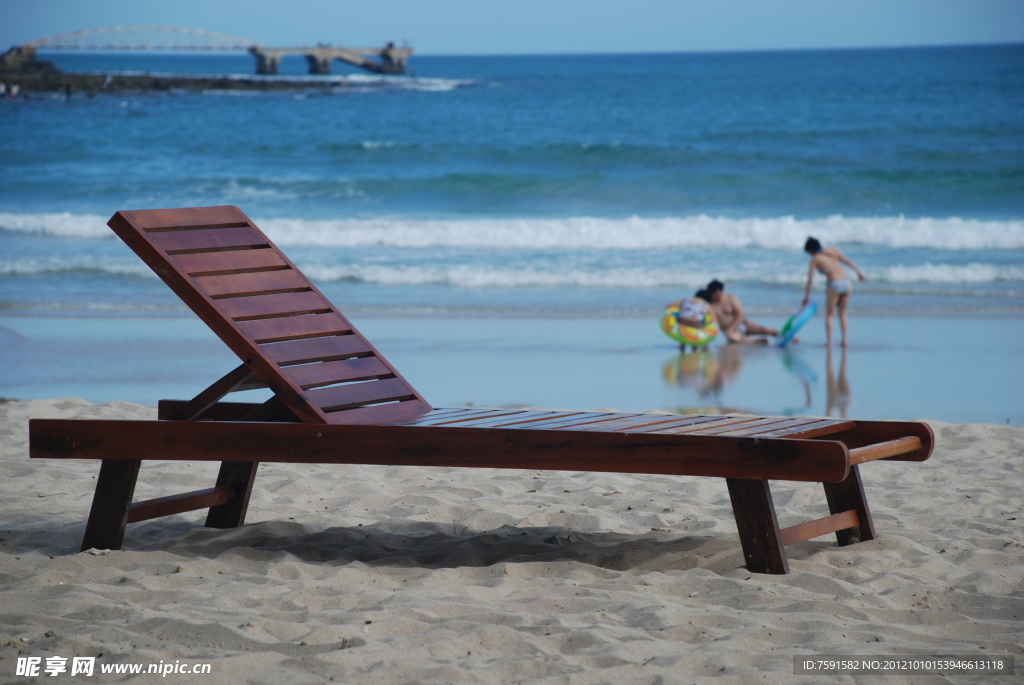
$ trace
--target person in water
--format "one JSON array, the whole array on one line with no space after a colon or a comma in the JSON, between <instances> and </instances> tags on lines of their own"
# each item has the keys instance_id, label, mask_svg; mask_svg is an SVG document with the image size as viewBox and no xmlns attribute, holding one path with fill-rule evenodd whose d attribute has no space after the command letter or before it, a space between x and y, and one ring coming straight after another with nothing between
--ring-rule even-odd
<instances>
[{"instance_id":1,"label":"person in water","mask_svg":"<svg viewBox=\"0 0 1024 685\"><path fill-rule=\"evenodd\" d=\"M722 331L729 343L766 344L767 340L763 338L752 338L748 336L778 336L778 330L764 326L747 318L744 309L737 296L724 293L724 284L716 279L710 282L706 289L711 296L711 308Z\"/></svg>"},{"instance_id":2,"label":"person in water","mask_svg":"<svg viewBox=\"0 0 1024 685\"><path fill-rule=\"evenodd\" d=\"M855 271L860 281L865 281L866 277L855 264L836 248L824 248L816 238L808 237L804 248L811 256L803 306L809 302L811 290L816 269L827 277L826 296L827 305L825 321L827 346L831 347L832 339L833 317L837 309L842 333L842 346L846 347L848 343L847 332L848 327L847 308L852 288L852 282L842 265L846 264Z\"/></svg>"}]
</instances>

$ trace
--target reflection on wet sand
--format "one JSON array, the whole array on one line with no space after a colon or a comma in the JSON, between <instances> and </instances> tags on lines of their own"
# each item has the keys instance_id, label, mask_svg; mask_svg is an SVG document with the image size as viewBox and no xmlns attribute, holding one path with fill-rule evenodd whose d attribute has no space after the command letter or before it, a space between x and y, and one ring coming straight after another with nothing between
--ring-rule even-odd
<instances>
[{"instance_id":1,"label":"reflection on wet sand","mask_svg":"<svg viewBox=\"0 0 1024 685\"><path fill-rule=\"evenodd\" d=\"M841 417L846 418L852 395L847 373L847 350L842 348L841 353L839 374L837 378L835 373L831 348L826 348L826 399L825 416L832 417L836 412ZM783 362L787 369L797 377L804 389L807 409L813 405L812 388L817 384L817 376L809 366L797 355L788 349L783 352Z\"/></svg>"},{"instance_id":2,"label":"reflection on wet sand","mask_svg":"<svg viewBox=\"0 0 1024 685\"><path fill-rule=\"evenodd\" d=\"M832 349L828 348L826 352L826 365L827 381L826 416L833 417L833 412L838 411L840 417L846 418L852 397L850 386L847 375L847 348L841 348L841 354L838 381L834 373L832 357Z\"/></svg>"},{"instance_id":3,"label":"reflection on wet sand","mask_svg":"<svg viewBox=\"0 0 1024 685\"><path fill-rule=\"evenodd\" d=\"M812 388L817 382L817 376L805 361L796 353L790 348L783 348L782 353L783 364L788 371L797 377L803 387L805 395L805 407L810 408L813 402L812 393Z\"/></svg>"},{"instance_id":4,"label":"reflection on wet sand","mask_svg":"<svg viewBox=\"0 0 1024 685\"><path fill-rule=\"evenodd\" d=\"M743 351L739 345L730 345L711 349L706 348L693 352L683 352L665 362L662 369L663 378L670 385L694 389L701 398L712 398L720 393L727 383L735 381L740 375L743 365ZM685 414L694 413L750 413L741 409L716 406L676 408L677 412Z\"/></svg>"},{"instance_id":5,"label":"reflection on wet sand","mask_svg":"<svg viewBox=\"0 0 1024 685\"><path fill-rule=\"evenodd\" d=\"M730 345L714 349L705 349L695 352L684 352L666 362L663 366L663 376L668 384L683 387L692 387L702 397L715 394L725 386L726 382L736 379L742 370L743 362L742 350L737 346Z\"/></svg>"},{"instance_id":6,"label":"reflection on wet sand","mask_svg":"<svg viewBox=\"0 0 1024 685\"><path fill-rule=\"evenodd\" d=\"M744 365L744 355L755 351L749 347L740 345L728 345L694 352L683 352L667 360L662 367L662 374L666 384L695 391L704 407L678 407L673 410L682 413L764 413L721 405L721 395L726 386L739 382ZM814 413L814 390L818 387L818 376L804 358L806 351L794 351L791 347L777 350L762 348L753 361L770 362L777 351L786 370L798 380L803 389L804 402L802 407L773 410L784 415ZM833 350L827 349L825 360L826 386L824 416L847 417L852 395L847 370L847 351L843 348L840 353L838 376L833 361ZM753 377L759 377L761 372L755 372Z\"/></svg>"}]
</instances>

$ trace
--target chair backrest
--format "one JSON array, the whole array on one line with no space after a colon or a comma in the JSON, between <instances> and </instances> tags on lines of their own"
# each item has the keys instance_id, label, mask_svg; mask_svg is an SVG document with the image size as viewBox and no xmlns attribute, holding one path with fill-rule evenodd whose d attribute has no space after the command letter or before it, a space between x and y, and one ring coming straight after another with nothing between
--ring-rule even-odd
<instances>
[{"instance_id":1,"label":"chair backrest","mask_svg":"<svg viewBox=\"0 0 1024 685\"><path fill-rule=\"evenodd\" d=\"M241 210L234 206L116 212L107 224L147 264L304 423L378 423L430 412L431 407Z\"/></svg>"}]
</instances>

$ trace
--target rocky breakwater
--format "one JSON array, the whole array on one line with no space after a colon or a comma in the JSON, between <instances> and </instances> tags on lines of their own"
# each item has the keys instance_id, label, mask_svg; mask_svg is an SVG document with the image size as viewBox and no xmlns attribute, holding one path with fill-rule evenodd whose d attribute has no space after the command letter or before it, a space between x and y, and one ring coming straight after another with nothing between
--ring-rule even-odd
<instances>
[{"instance_id":1,"label":"rocky breakwater","mask_svg":"<svg viewBox=\"0 0 1024 685\"><path fill-rule=\"evenodd\" d=\"M23 94L42 93L67 93L69 88L71 92L93 95L104 92L124 91L217 90L284 90L345 87L346 83L335 78L290 78L259 76L201 76L154 74L118 74L68 73L60 71L52 63L35 59L34 55L25 55L21 48L17 47L0 56L0 80L9 86L18 85Z\"/></svg>"}]
</instances>

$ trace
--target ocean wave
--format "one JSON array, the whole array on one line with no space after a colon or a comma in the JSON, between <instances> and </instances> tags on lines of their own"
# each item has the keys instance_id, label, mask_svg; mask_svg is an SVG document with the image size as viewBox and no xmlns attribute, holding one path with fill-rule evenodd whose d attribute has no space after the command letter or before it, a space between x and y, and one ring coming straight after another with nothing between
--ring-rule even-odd
<instances>
[{"instance_id":1,"label":"ocean wave","mask_svg":"<svg viewBox=\"0 0 1024 685\"><path fill-rule=\"evenodd\" d=\"M786 274L773 270L728 273L718 270L637 267L599 268L560 268L510 267L495 265L431 265L427 266L346 264L342 265L300 264L299 268L313 280L322 282L347 281L388 285L446 285L471 288L565 287L633 289L638 288L698 288L717 277L729 282L762 283L784 285L801 285L806 281L801 269ZM928 263L923 265L895 266L868 271L867 278L873 284L890 284L890 291L899 291L901 285L925 284L942 285L1024 282L1024 267L985 264L949 265Z\"/></svg>"},{"instance_id":2,"label":"ocean wave","mask_svg":"<svg viewBox=\"0 0 1024 685\"><path fill-rule=\"evenodd\" d=\"M95 273L105 275L152 278L157 277L148 266L141 262L102 261L93 257L84 256L77 258L58 258L42 259L30 258L10 260L0 260L0 277L47 275L53 275L75 273Z\"/></svg>"},{"instance_id":3,"label":"ocean wave","mask_svg":"<svg viewBox=\"0 0 1024 685\"><path fill-rule=\"evenodd\" d=\"M382 246L420 248L425 247L521 249L599 249L758 248L800 250L808 234L830 244L867 244L894 248L977 249L1024 249L1024 221L986 221L955 218L941 219L931 218L907 219L902 217L797 219L790 217L737 219L702 215L691 217L609 219L605 218L409 220L399 218L344 220L266 219L259 224L278 244L335 247Z\"/></svg>"},{"instance_id":4,"label":"ocean wave","mask_svg":"<svg viewBox=\"0 0 1024 685\"><path fill-rule=\"evenodd\" d=\"M734 218L703 216L651 218L634 216L626 218L577 217L557 219L441 219L425 220L396 217L326 220L287 218L257 219L257 223L279 246L507 249L553 250L649 250L693 248L757 248L799 251L809 234L828 244L877 246L891 248L928 248L944 250L990 249L1024 249L1024 220L985 220L954 218L916 218L892 217L852 218L837 216L815 219L797 219L791 216L768 218ZM0 229L68 237L94 238L110 236L103 216L86 214L56 213L21 214L0 213Z\"/></svg>"},{"instance_id":5,"label":"ocean wave","mask_svg":"<svg viewBox=\"0 0 1024 685\"><path fill-rule=\"evenodd\" d=\"M973 262L965 265L935 264L929 263L918 265L895 265L880 270L877 276L878 280L891 283L940 283L961 284L1003 282L1024 282L1024 266L1014 265L999 265Z\"/></svg>"},{"instance_id":6,"label":"ocean wave","mask_svg":"<svg viewBox=\"0 0 1024 685\"><path fill-rule=\"evenodd\" d=\"M299 262L298 267L316 282L353 282L382 285L443 285L470 288L564 287L634 289L639 288L698 288L717 277L726 281L780 285L803 285L805 277L803 269L783 270L773 263L753 264L707 263L701 268L664 267L647 264L608 266L581 264L572 260L533 265L511 265L494 262L467 264L436 263L404 264L399 262L368 264L346 260L342 263ZM913 292L912 286L1024 283L1024 266L990 264L974 262L964 265L930 263L866 268L870 288L886 283L894 291ZM0 260L0 277L75 274L95 274L136 278L156 278L143 262L126 261L121 257L83 255L74 257L29 258Z\"/></svg>"},{"instance_id":7,"label":"ocean wave","mask_svg":"<svg viewBox=\"0 0 1024 685\"><path fill-rule=\"evenodd\" d=\"M52 213L18 214L0 212L0 230L41 234L72 238L111 238L113 234L106 224L108 218L92 214Z\"/></svg>"},{"instance_id":8,"label":"ocean wave","mask_svg":"<svg viewBox=\"0 0 1024 685\"><path fill-rule=\"evenodd\" d=\"M306 264L298 267L313 280L322 282L347 281L391 285L446 285L469 288L522 287L590 287L651 288L681 286L692 287L706 283L715 276L710 273L688 273L683 277L674 269L619 268L603 270L573 269L544 269L525 267L499 267L490 265L410 266L364 265L354 264L337 266Z\"/></svg>"}]
</instances>

